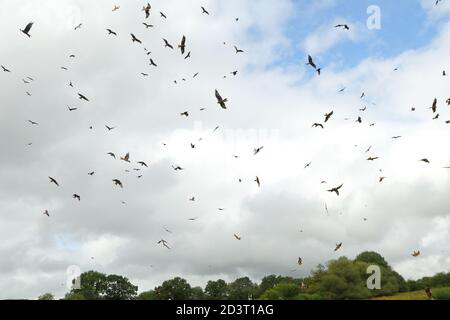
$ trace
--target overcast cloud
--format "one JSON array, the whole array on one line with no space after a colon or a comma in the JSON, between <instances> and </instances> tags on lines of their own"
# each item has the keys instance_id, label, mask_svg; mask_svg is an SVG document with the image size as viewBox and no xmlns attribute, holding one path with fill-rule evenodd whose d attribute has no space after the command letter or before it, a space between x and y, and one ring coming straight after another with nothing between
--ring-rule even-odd
<instances>
[{"instance_id":1,"label":"overcast cloud","mask_svg":"<svg viewBox=\"0 0 450 320\"><path fill-rule=\"evenodd\" d=\"M126 276L144 292L170 278L181 275L194 285L204 285L207 280L221 278L228 280L247 275L256 281L271 273L303 277L318 264L340 256L354 257L365 249L381 253L404 277L415 279L449 269L450 185L450 152L446 145L449 134L449 77L442 77L442 70L450 70L450 24L446 22L448 3L439 14L425 0L420 1L432 24L441 21L440 31L424 47L408 49L393 57L369 56L351 68L337 68L339 61L324 61L323 55L345 40L370 46L371 32L365 28L365 21L350 21L336 17L311 32L302 43L292 43L285 31L299 9L294 0L236 0L153 1L150 18L146 20L141 9L145 1L58 1L4 0L0 14L0 63L12 72L0 72L0 147L2 151L0 171L0 298L34 298L47 291L61 297L66 291L66 271L69 266ZM164 49L162 37L177 46L185 34L192 58L185 60L179 50ZM305 63L309 50L319 54L318 65L324 67L320 78ZM220 109L214 96L215 89L229 99L227 110ZM332 25L342 20L355 28L345 36ZM323 122L325 112L335 111L324 130L310 127L314 122ZM323 1L308 10L324 10L340 5L335 1ZM20 32L30 20L35 22L29 39ZM437 97L440 119L434 120L430 106ZM131 163L113 159L106 153L114 152L117 158L129 152ZM325 190L345 183L339 197ZM278 64L282 56L299 57L286 64ZM169 242L171 251L155 243L163 238ZM78 100L77 92L87 95L89 102ZM334 253L334 245L343 241L342 251ZM122 180L124 189L113 185L114 178ZM135 34L143 43L132 43L130 33ZM420 258L411 258L412 250L421 250ZM49 182L48 175L60 182L59 188ZM205 6L212 15L203 15L199 6ZM117 32L117 37L107 35L106 27ZM368 156L381 157L375 162L365 161ZM184 167L185 171L175 172L171 165ZM235 55L234 44L246 53ZM154 24L154 28L145 29L143 21ZM156 68L149 65L149 56L158 64ZM141 167L135 162L144 160L149 167ZM167 14L167 21L159 17L159 10ZM121 4L119 11L111 12L114 4ZM253 148L265 147L254 157ZM253 180L257 175L261 181L260 189ZM80 203L71 197L75 193L81 196ZM305 265L295 265L300 255ZM428 157L430 165L417 161ZM237 241L232 234L239 234L243 240ZM34 78L28 85L21 79ZM38 126L31 125L27 120L39 122ZM117 127L109 132L104 125ZM67 106L79 108L70 113ZM188 118L179 115L189 110ZM354 122L361 115L362 124ZM152 53L147 57L144 47Z\"/></svg>"}]
</instances>

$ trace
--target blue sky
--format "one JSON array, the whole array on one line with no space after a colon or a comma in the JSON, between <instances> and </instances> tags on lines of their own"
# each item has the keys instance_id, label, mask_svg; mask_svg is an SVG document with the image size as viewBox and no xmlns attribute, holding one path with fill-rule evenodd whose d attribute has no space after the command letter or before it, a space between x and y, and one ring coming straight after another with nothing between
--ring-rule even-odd
<instances>
[{"instance_id":1,"label":"blue sky","mask_svg":"<svg viewBox=\"0 0 450 320\"><path fill-rule=\"evenodd\" d=\"M371 5L376 5L380 7L382 25L380 30L371 30L367 38L357 42L346 41L339 43L330 50L316 58L323 66L339 58L339 67L344 68L352 67L368 57L389 58L411 49L419 48L429 43L437 32L439 23L430 23L426 12L418 0L402 0L398 1L382 0L377 1L369 0L336 0L333 4L324 7L311 14L311 10L306 9L312 2L303 0L296 0L295 5L295 10L286 26L285 35L290 39L295 52L289 59L283 54L280 63L284 65L304 61L306 53L300 45L305 38L323 25L337 18L341 18L352 23L365 25L368 17L367 8ZM337 29L336 32L346 32Z\"/></svg>"}]
</instances>

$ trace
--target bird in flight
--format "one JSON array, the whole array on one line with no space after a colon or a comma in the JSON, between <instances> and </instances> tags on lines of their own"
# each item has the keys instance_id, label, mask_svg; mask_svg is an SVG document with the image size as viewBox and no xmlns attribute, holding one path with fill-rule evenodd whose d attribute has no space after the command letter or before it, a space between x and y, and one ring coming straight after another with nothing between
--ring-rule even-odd
<instances>
[{"instance_id":1,"label":"bird in flight","mask_svg":"<svg viewBox=\"0 0 450 320\"><path fill-rule=\"evenodd\" d=\"M327 191L330 192L335 192L338 196L340 195L339 191L343 186L343 184L340 185L340 186L333 188Z\"/></svg>"},{"instance_id":2,"label":"bird in flight","mask_svg":"<svg viewBox=\"0 0 450 320\"><path fill-rule=\"evenodd\" d=\"M80 29L82 25L82 23L81 23L75 27L74 30Z\"/></svg>"},{"instance_id":3,"label":"bird in flight","mask_svg":"<svg viewBox=\"0 0 450 320\"><path fill-rule=\"evenodd\" d=\"M201 10L202 8L202 13L209 15L209 13L202 5Z\"/></svg>"},{"instance_id":4,"label":"bird in flight","mask_svg":"<svg viewBox=\"0 0 450 320\"><path fill-rule=\"evenodd\" d=\"M78 94L80 100L84 100L88 102L89 102L89 99L85 96L79 93Z\"/></svg>"},{"instance_id":5,"label":"bird in flight","mask_svg":"<svg viewBox=\"0 0 450 320\"><path fill-rule=\"evenodd\" d=\"M70 111L74 111L78 109L79 108L73 107L75 108L72 108L68 106L68 110Z\"/></svg>"},{"instance_id":6,"label":"bird in flight","mask_svg":"<svg viewBox=\"0 0 450 320\"><path fill-rule=\"evenodd\" d=\"M81 197L77 194L73 194L72 197L77 200L80 201L81 201Z\"/></svg>"},{"instance_id":7,"label":"bird in flight","mask_svg":"<svg viewBox=\"0 0 450 320\"><path fill-rule=\"evenodd\" d=\"M325 122L324 120L325 123L330 119L334 112L334 111L329 112L331 113L326 113L325 116Z\"/></svg>"},{"instance_id":8,"label":"bird in flight","mask_svg":"<svg viewBox=\"0 0 450 320\"><path fill-rule=\"evenodd\" d=\"M423 162L429 164L430 164L430 161L426 158L425 158L418 161Z\"/></svg>"},{"instance_id":9,"label":"bird in flight","mask_svg":"<svg viewBox=\"0 0 450 320\"><path fill-rule=\"evenodd\" d=\"M324 129L324 126L322 124L318 123L315 123L311 126L316 128L319 127L322 129Z\"/></svg>"},{"instance_id":10,"label":"bird in flight","mask_svg":"<svg viewBox=\"0 0 450 320\"><path fill-rule=\"evenodd\" d=\"M437 99L435 98L432 105L431 110L432 108L433 113L436 113L437 109Z\"/></svg>"},{"instance_id":11,"label":"bird in flight","mask_svg":"<svg viewBox=\"0 0 450 320\"><path fill-rule=\"evenodd\" d=\"M29 120L27 121L33 125L40 125L38 123L31 120Z\"/></svg>"},{"instance_id":12,"label":"bird in flight","mask_svg":"<svg viewBox=\"0 0 450 320\"><path fill-rule=\"evenodd\" d=\"M51 177L47 177L50 179L50 183L53 183L57 186L59 186L58 182L53 178Z\"/></svg>"},{"instance_id":13,"label":"bird in flight","mask_svg":"<svg viewBox=\"0 0 450 320\"><path fill-rule=\"evenodd\" d=\"M125 153L127 154L123 157L120 157L120 159L126 162L131 162L129 161L130 155L129 153Z\"/></svg>"},{"instance_id":14,"label":"bird in flight","mask_svg":"<svg viewBox=\"0 0 450 320\"><path fill-rule=\"evenodd\" d=\"M117 179L113 179L112 181L113 181L115 185L120 187L123 188L123 185L121 181Z\"/></svg>"},{"instance_id":15,"label":"bird in flight","mask_svg":"<svg viewBox=\"0 0 450 320\"><path fill-rule=\"evenodd\" d=\"M379 159L379 157L370 157L366 160L369 161L374 161Z\"/></svg>"},{"instance_id":16,"label":"bird in flight","mask_svg":"<svg viewBox=\"0 0 450 320\"><path fill-rule=\"evenodd\" d=\"M115 159L116 157L114 153L110 152L108 153L106 153Z\"/></svg>"},{"instance_id":17,"label":"bird in flight","mask_svg":"<svg viewBox=\"0 0 450 320\"><path fill-rule=\"evenodd\" d=\"M189 116L189 112L187 111L180 113L181 117L182 116L188 117Z\"/></svg>"},{"instance_id":18,"label":"bird in flight","mask_svg":"<svg viewBox=\"0 0 450 320\"><path fill-rule=\"evenodd\" d=\"M342 242L337 244L336 245L336 246L334 250L334 251L338 251L342 246Z\"/></svg>"},{"instance_id":19,"label":"bird in flight","mask_svg":"<svg viewBox=\"0 0 450 320\"><path fill-rule=\"evenodd\" d=\"M195 201L195 197L191 197L189 200L189 201L194 202Z\"/></svg>"},{"instance_id":20,"label":"bird in flight","mask_svg":"<svg viewBox=\"0 0 450 320\"><path fill-rule=\"evenodd\" d=\"M239 236L235 234L234 233L234 237L238 240L240 241L242 238Z\"/></svg>"},{"instance_id":21,"label":"bird in flight","mask_svg":"<svg viewBox=\"0 0 450 320\"><path fill-rule=\"evenodd\" d=\"M157 64L154 62L152 58L150 58L150 65L155 66L153 67L157 67Z\"/></svg>"},{"instance_id":22,"label":"bird in flight","mask_svg":"<svg viewBox=\"0 0 450 320\"><path fill-rule=\"evenodd\" d=\"M172 166L172 168L176 171L180 171L185 170L181 167L179 166Z\"/></svg>"},{"instance_id":23,"label":"bird in flight","mask_svg":"<svg viewBox=\"0 0 450 320\"><path fill-rule=\"evenodd\" d=\"M49 217L50 217L48 210L46 210L42 213L45 215Z\"/></svg>"},{"instance_id":24,"label":"bird in flight","mask_svg":"<svg viewBox=\"0 0 450 320\"><path fill-rule=\"evenodd\" d=\"M234 46L236 53L236 54L240 53L244 53L244 51L240 49L237 48L237 46Z\"/></svg>"},{"instance_id":25,"label":"bird in flight","mask_svg":"<svg viewBox=\"0 0 450 320\"><path fill-rule=\"evenodd\" d=\"M334 27L336 28L343 28L347 30L350 30L349 26L346 24L339 24Z\"/></svg>"},{"instance_id":26,"label":"bird in flight","mask_svg":"<svg viewBox=\"0 0 450 320\"><path fill-rule=\"evenodd\" d=\"M167 16L162 12L160 12L160 16L165 19L167 19Z\"/></svg>"},{"instance_id":27,"label":"bird in flight","mask_svg":"<svg viewBox=\"0 0 450 320\"><path fill-rule=\"evenodd\" d=\"M184 55L185 50L186 46L186 38L183 34L182 40L180 45L178 45L178 48L180 48L182 54Z\"/></svg>"},{"instance_id":28,"label":"bird in flight","mask_svg":"<svg viewBox=\"0 0 450 320\"><path fill-rule=\"evenodd\" d=\"M187 59L191 57L191 52L189 51L185 57L184 59L186 60Z\"/></svg>"},{"instance_id":29,"label":"bird in flight","mask_svg":"<svg viewBox=\"0 0 450 320\"><path fill-rule=\"evenodd\" d=\"M114 5L113 9L112 10L113 12L118 10L119 8L120 10L120 6Z\"/></svg>"},{"instance_id":30,"label":"bird in flight","mask_svg":"<svg viewBox=\"0 0 450 320\"><path fill-rule=\"evenodd\" d=\"M418 257L420 255L420 251L413 251L413 253L411 255L414 257Z\"/></svg>"},{"instance_id":31,"label":"bird in flight","mask_svg":"<svg viewBox=\"0 0 450 320\"><path fill-rule=\"evenodd\" d=\"M157 244L161 244L168 249L171 249L169 246L168 242L163 239L161 239L161 240L157 242Z\"/></svg>"},{"instance_id":32,"label":"bird in flight","mask_svg":"<svg viewBox=\"0 0 450 320\"><path fill-rule=\"evenodd\" d=\"M132 38L132 42L135 42L142 43L141 40L138 39L135 35L131 33L132 34L130 34Z\"/></svg>"},{"instance_id":33,"label":"bird in flight","mask_svg":"<svg viewBox=\"0 0 450 320\"><path fill-rule=\"evenodd\" d=\"M117 33L108 28L109 29L106 29L108 33L108 35L113 35L117 36Z\"/></svg>"},{"instance_id":34,"label":"bird in flight","mask_svg":"<svg viewBox=\"0 0 450 320\"><path fill-rule=\"evenodd\" d=\"M312 55L308 55L308 63L305 65L310 65L312 67L317 70L317 67L313 60L314 59L310 56Z\"/></svg>"},{"instance_id":35,"label":"bird in flight","mask_svg":"<svg viewBox=\"0 0 450 320\"><path fill-rule=\"evenodd\" d=\"M29 33L34 23L35 22L31 22L27 24L25 28L26 29L21 30L20 28L21 33L22 32L30 38L32 36Z\"/></svg>"},{"instance_id":36,"label":"bird in flight","mask_svg":"<svg viewBox=\"0 0 450 320\"><path fill-rule=\"evenodd\" d=\"M379 183L383 182L386 178L387 180L387 177L380 177L379 179Z\"/></svg>"},{"instance_id":37,"label":"bird in flight","mask_svg":"<svg viewBox=\"0 0 450 320\"><path fill-rule=\"evenodd\" d=\"M256 155L265 147L263 146L257 148L255 148L253 152L255 156Z\"/></svg>"},{"instance_id":38,"label":"bird in flight","mask_svg":"<svg viewBox=\"0 0 450 320\"><path fill-rule=\"evenodd\" d=\"M168 48L174 49L172 45L168 42L169 41L163 38L164 44L165 42L165 47L170 47Z\"/></svg>"},{"instance_id":39,"label":"bird in flight","mask_svg":"<svg viewBox=\"0 0 450 320\"><path fill-rule=\"evenodd\" d=\"M136 163L140 164L138 165L144 166L148 168L147 164L143 161L140 161Z\"/></svg>"},{"instance_id":40,"label":"bird in flight","mask_svg":"<svg viewBox=\"0 0 450 320\"><path fill-rule=\"evenodd\" d=\"M260 180L258 176L257 175L254 181L257 183L258 187L260 187Z\"/></svg>"},{"instance_id":41,"label":"bird in flight","mask_svg":"<svg viewBox=\"0 0 450 320\"><path fill-rule=\"evenodd\" d=\"M217 100L217 102L223 109L227 109L225 103L228 102L228 98L223 99L217 89L215 91L215 96Z\"/></svg>"},{"instance_id":42,"label":"bird in flight","mask_svg":"<svg viewBox=\"0 0 450 320\"><path fill-rule=\"evenodd\" d=\"M303 258L299 257L297 262L300 267L303 263L302 259Z\"/></svg>"},{"instance_id":43,"label":"bird in flight","mask_svg":"<svg viewBox=\"0 0 450 320\"><path fill-rule=\"evenodd\" d=\"M10 73L11 71L2 65L0 67L2 68L4 72L6 72Z\"/></svg>"},{"instance_id":44,"label":"bird in flight","mask_svg":"<svg viewBox=\"0 0 450 320\"><path fill-rule=\"evenodd\" d=\"M109 131L113 130L114 128L115 130L115 127L111 127L107 125L105 125L106 129Z\"/></svg>"},{"instance_id":45,"label":"bird in flight","mask_svg":"<svg viewBox=\"0 0 450 320\"><path fill-rule=\"evenodd\" d=\"M87 174L90 176L92 176L96 173L93 171Z\"/></svg>"},{"instance_id":46,"label":"bird in flight","mask_svg":"<svg viewBox=\"0 0 450 320\"><path fill-rule=\"evenodd\" d=\"M142 11L145 11L145 16L146 16L145 18L147 19L149 17L150 13L151 6L148 2L147 5L143 7Z\"/></svg>"}]
</instances>

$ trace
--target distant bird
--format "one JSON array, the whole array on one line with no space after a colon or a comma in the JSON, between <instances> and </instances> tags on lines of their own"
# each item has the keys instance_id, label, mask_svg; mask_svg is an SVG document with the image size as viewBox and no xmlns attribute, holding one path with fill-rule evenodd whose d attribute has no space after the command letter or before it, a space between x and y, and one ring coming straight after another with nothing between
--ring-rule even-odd
<instances>
[{"instance_id":1,"label":"distant bird","mask_svg":"<svg viewBox=\"0 0 450 320\"><path fill-rule=\"evenodd\" d=\"M113 9L112 10L113 12L121 8L119 7L121 6L114 5Z\"/></svg>"},{"instance_id":2,"label":"distant bird","mask_svg":"<svg viewBox=\"0 0 450 320\"><path fill-rule=\"evenodd\" d=\"M360 97L360 99L364 98L365 97L365 93L363 92Z\"/></svg>"},{"instance_id":3,"label":"distant bird","mask_svg":"<svg viewBox=\"0 0 450 320\"><path fill-rule=\"evenodd\" d=\"M434 114L437 110L437 99L435 98L434 100L431 108Z\"/></svg>"},{"instance_id":4,"label":"distant bird","mask_svg":"<svg viewBox=\"0 0 450 320\"><path fill-rule=\"evenodd\" d=\"M89 99L85 96L79 93L78 92L79 99L82 100L89 101Z\"/></svg>"},{"instance_id":5,"label":"distant bird","mask_svg":"<svg viewBox=\"0 0 450 320\"><path fill-rule=\"evenodd\" d=\"M189 200L189 201L194 202L195 201L195 197L191 197Z\"/></svg>"},{"instance_id":6,"label":"distant bird","mask_svg":"<svg viewBox=\"0 0 450 320\"><path fill-rule=\"evenodd\" d=\"M215 91L215 96L217 100L217 102L223 109L227 109L226 104L224 103L228 102L228 98L223 99L219 93L217 89Z\"/></svg>"},{"instance_id":7,"label":"distant bird","mask_svg":"<svg viewBox=\"0 0 450 320\"><path fill-rule=\"evenodd\" d=\"M117 179L113 179L112 181L113 181L115 185L120 187L123 188L123 185L121 181Z\"/></svg>"},{"instance_id":8,"label":"distant bird","mask_svg":"<svg viewBox=\"0 0 450 320\"><path fill-rule=\"evenodd\" d=\"M143 161L140 161L136 163L140 164L138 165L144 166L148 168L147 164Z\"/></svg>"},{"instance_id":9,"label":"distant bird","mask_svg":"<svg viewBox=\"0 0 450 320\"><path fill-rule=\"evenodd\" d=\"M69 58L75 58L75 56L76 55L73 54L69 55Z\"/></svg>"},{"instance_id":10,"label":"distant bird","mask_svg":"<svg viewBox=\"0 0 450 320\"><path fill-rule=\"evenodd\" d=\"M300 267L303 263L302 259L303 258L299 257L297 262Z\"/></svg>"},{"instance_id":11,"label":"distant bird","mask_svg":"<svg viewBox=\"0 0 450 320\"><path fill-rule=\"evenodd\" d=\"M322 68L317 68L316 71L320 77L321 73Z\"/></svg>"},{"instance_id":12,"label":"distant bird","mask_svg":"<svg viewBox=\"0 0 450 320\"><path fill-rule=\"evenodd\" d=\"M108 33L108 35L112 35L110 34L117 36L117 33L113 31L110 29L106 29Z\"/></svg>"},{"instance_id":13,"label":"distant bird","mask_svg":"<svg viewBox=\"0 0 450 320\"><path fill-rule=\"evenodd\" d=\"M73 107L75 108L72 108L68 106L68 110L70 111L74 111L78 109L79 108Z\"/></svg>"},{"instance_id":14,"label":"distant bird","mask_svg":"<svg viewBox=\"0 0 450 320\"><path fill-rule=\"evenodd\" d=\"M185 170L181 167L179 166L172 166L172 168L176 171L180 171Z\"/></svg>"},{"instance_id":15,"label":"distant bird","mask_svg":"<svg viewBox=\"0 0 450 320\"><path fill-rule=\"evenodd\" d=\"M426 158L419 160L419 162L422 162L430 164L430 161Z\"/></svg>"},{"instance_id":16,"label":"distant bird","mask_svg":"<svg viewBox=\"0 0 450 320\"><path fill-rule=\"evenodd\" d=\"M356 122L361 124L362 122L362 118L359 116L356 121Z\"/></svg>"},{"instance_id":17,"label":"distant bird","mask_svg":"<svg viewBox=\"0 0 450 320\"><path fill-rule=\"evenodd\" d=\"M27 121L33 125L40 125L38 123L31 120L29 120Z\"/></svg>"},{"instance_id":18,"label":"distant bird","mask_svg":"<svg viewBox=\"0 0 450 320\"><path fill-rule=\"evenodd\" d=\"M334 112L334 111L329 112L331 113L326 113L325 116L325 122L324 120L325 123L330 119Z\"/></svg>"},{"instance_id":19,"label":"distant bird","mask_svg":"<svg viewBox=\"0 0 450 320\"><path fill-rule=\"evenodd\" d=\"M34 23L35 22L31 22L27 24L25 28L26 29L21 30L20 28L21 33L22 32L30 38L32 36L29 33Z\"/></svg>"},{"instance_id":20,"label":"distant bird","mask_svg":"<svg viewBox=\"0 0 450 320\"><path fill-rule=\"evenodd\" d=\"M234 76L236 76L238 73L238 71L234 71L229 74L232 74Z\"/></svg>"},{"instance_id":21,"label":"distant bird","mask_svg":"<svg viewBox=\"0 0 450 320\"><path fill-rule=\"evenodd\" d=\"M110 152L106 154L108 154L109 155L115 159L116 159L116 157L114 153Z\"/></svg>"},{"instance_id":22,"label":"distant bird","mask_svg":"<svg viewBox=\"0 0 450 320\"><path fill-rule=\"evenodd\" d=\"M68 70L68 68L66 67L59 67L63 70Z\"/></svg>"},{"instance_id":23,"label":"distant bird","mask_svg":"<svg viewBox=\"0 0 450 320\"><path fill-rule=\"evenodd\" d=\"M160 16L165 19L167 19L167 16L162 12L160 12Z\"/></svg>"},{"instance_id":24,"label":"distant bird","mask_svg":"<svg viewBox=\"0 0 450 320\"><path fill-rule=\"evenodd\" d=\"M318 123L315 123L311 126L315 128L319 127L323 129L324 129L324 126L322 124Z\"/></svg>"},{"instance_id":25,"label":"distant bird","mask_svg":"<svg viewBox=\"0 0 450 320\"><path fill-rule=\"evenodd\" d=\"M73 84L71 80L69 83L69 86L73 88Z\"/></svg>"},{"instance_id":26,"label":"distant bird","mask_svg":"<svg viewBox=\"0 0 450 320\"><path fill-rule=\"evenodd\" d=\"M366 105L364 108L359 109L359 111L363 112L367 110L367 109Z\"/></svg>"},{"instance_id":27,"label":"distant bird","mask_svg":"<svg viewBox=\"0 0 450 320\"><path fill-rule=\"evenodd\" d=\"M446 72L447 71L443 70L443 76L447 76Z\"/></svg>"},{"instance_id":28,"label":"distant bird","mask_svg":"<svg viewBox=\"0 0 450 320\"><path fill-rule=\"evenodd\" d=\"M142 76L147 77L149 75L146 73L141 73Z\"/></svg>"},{"instance_id":29,"label":"distant bird","mask_svg":"<svg viewBox=\"0 0 450 320\"><path fill-rule=\"evenodd\" d=\"M194 149L195 148L195 144L191 143L190 144L191 148Z\"/></svg>"},{"instance_id":30,"label":"distant bird","mask_svg":"<svg viewBox=\"0 0 450 320\"><path fill-rule=\"evenodd\" d=\"M120 159L126 162L131 162L129 161L130 155L129 153L125 153L127 154L123 157L120 157Z\"/></svg>"},{"instance_id":31,"label":"distant bird","mask_svg":"<svg viewBox=\"0 0 450 320\"><path fill-rule=\"evenodd\" d=\"M48 216L49 218L50 216L48 210L45 210L43 213L43 214Z\"/></svg>"},{"instance_id":32,"label":"distant bird","mask_svg":"<svg viewBox=\"0 0 450 320\"><path fill-rule=\"evenodd\" d=\"M4 72L6 72L10 73L11 71L2 65L1 64L1 68L2 68Z\"/></svg>"},{"instance_id":33,"label":"distant bird","mask_svg":"<svg viewBox=\"0 0 450 320\"><path fill-rule=\"evenodd\" d=\"M413 253L411 255L414 257L418 257L420 255L420 251L413 251Z\"/></svg>"},{"instance_id":34,"label":"distant bird","mask_svg":"<svg viewBox=\"0 0 450 320\"><path fill-rule=\"evenodd\" d=\"M236 54L240 53L244 53L244 51L240 49L237 48L237 46L234 46L236 53Z\"/></svg>"},{"instance_id":35,"label":"distant bird","mask_svg":"<svg viewBox=\"0 0 450 320\"><path fill-rule=\"evenodd\" d=\"M157 64L154 62L152 58L150 58L150 65L155 66L153 67L157 67Z\"/></svg>"},{"instance_id":36,"label":"distant bird","mask_svg":"<svg viewBox=\"0 0 450 320\"><path fill-rule=\"evenodd\" d=\"M260 187L260 180L258 176L257 175L254 181L257 183L258 187Z\"/></svg>"},{"instance_id":37,"label":"distant bird","mask_svg":"<svg viewBox=\"0 0 450 320\"><path fill-rule=\"evenodd\" d=\"M148 18L150 14L151 5L148 2L147 5L143 7L142 11L145 11L145 18Z\"/></svg>"},{"instance_id":38,"label":"distant bird","mask_svg":"<svg viewBox=\"0 0 450 320\"><path fill-rule=\"evenodd\" d=\"M309 65L315 69L317 69L317 67L313 60L314 59L310 56L312 55L308 55L308 63L305 65Z\"/></svg>"},{"instance_id":39,"label":"distant bird","mask_svg":"<svg viewBox=\"0 0 450 320\"><path fill-rule=\"evenodd\" d=\"M380 177L379 179L379 183L383 182L387 177Z\"/></svg>"},{"instance_id":40,"label":"distant bird","mask_svg":"<svg viewBox=\"0 0 450 320\"><path fill-rule=\"evenodd\" d=\"M115 130L115 127L111 127L107 125L105 125L106 129L109 131L113 130L114 128Z\"/></svg>"},{"instance_id":41,"label":"distant bird","mask_svg":"<svg viewBox=\"0 0 450 320\"><path fill-rule=\"evenodd\" d=\"M141 44L142 43L141 40L138 39L135 35L131 33L132 34L130 34L132 38L132 42L137 42Z\"/></svg>"},{"instance_id":42,"label":"distant bird","mask_svg":"<svg viewBox=\"0 0 450 320\"><path fill-rule=\"evenodd\" d=\"M197 217L192 217L194 218L190 218L187 220L191 221L195 221L199 218Z\"/></svg>"},{"instance_id":43,"label":"distant bird","mask_svg":"<svg viewBox=\"0 0 450 320\"><path fill-rule=\"evenodd\" d=\"M82 25L82 23L78 24L74 29L75 30L80 29Z\"/></svg>"},{"instance_id":44,"label":"distant bird","mask_svg":"<svg viewBox=\"0 0 450 320\"><path fill-rule=\"evenodd\" d=\"M89 173L87 174L91 176L92 176L96 173L93 171Z\"/></svg>"},{"instance_id":45,"label":"distant bird","mask_svg":"<svg viewBox=\"0 0 450 320\"><path fill-rule=\"evenodd\" d=\"M338 251L342 246L342 242L337 244L336 245L336 246L334 250L334 251Z\"/></svg>"},{"instance_id":46,"label":"distant bird","mask_svg":"<svg viewBox=\"0 0 450 320\"><path fill-rule=\"evenodd\" d=\"M187 111L180 113L181 117L182 116L188 117L189 116L189 112Z\"/></svg>"},{"instance_id":47,"label":"distant bird","mask_svg":"<svg viewBox=\"0 0 450 320\"><path fill-rule=\"evenodd\" d=\"M379 159L379 157L371 157L367 158L367 161L374 161Z\"/></svg>"},{"instance_id":48,"label":"distant bird","mask_svg":"<svg viewBox=\"0 0 450 320\"><path fill-rule=\"evenodd\" d=\"M189 51L185 57L184 59L186 60L187 59L191 57L191 52Z\"/></svg>"},{"instance_id":49,"label":"distant bird","mask_svg":"<svg viewBox=\"0 0 450 320\"><path fill-rule=\"evenodd\" d=\"M202 13L209 15L209 13L202 5L201 10L202 8Z\"/></svg>"},{"instance_id":50,"label":"distant bird","mask_svg":"<svg viewBox=\"0 0 450 320\"><path fill-rule=\"evenodd\" d=\"M234 237L238 240L240 241L242 238L239 236L235 234L234 233Z\"/></svg>"},{"instance_id":51,"label":"distant bird","mask_svg":"<svg viewBox=\"0 0 450 320\"><path fill-rule=\"evenodd\" d=\"M311 162L307 164L306 164L304 168L305 169L311 166L312 162Z\"/></svg>"},{"instance_id":52,"label":"distant bird","mask_svg":"<svg viewBox=\"0 0 450 320\"><path fill-rule=\"evenodd\" d=\"M349 26L346 24L339 24L334 27L336 28L341 28L339 27L346 29L346 30L350 30Z\"/></svg>"},{"instance_id":53,"label":"distant bird","mask_svg":"<svg viewBox=\"0 0 450 320\"><path fill-rule=\"evenodd\" d=\"M157 242L157 244L161 244L168 249L171 249L169 246L168 242L163 239L161 239L161 240Z\"/></svg>"},{"instance_id":54,"label":"distant bird","mask_svg":"<svg viewBox=\"0 0 450 320\"><path fill-rule=\"evenodd\" d=\"M163 38L164 44L165 42L165 47L170 47L168 48L174 49L174 48L167 40Z\"/></svg>"},{"instance_id":55,"label":"distant bird","mask_svg":"<svg viewBox=\"0 0 450 320\"><path fill-rule=\"evenodd\" d=\"M392 139L394 139L394 140L402 138L402 136L393 136Z\"/></svg>"},{"instance_id":56,"label":"distant bird","mask_svg":"<svg viewBox=\"0 0 450 320\"><path fill-rule=\"evenodd\" d=\"M185 50L186 46L186 37L183 35L181 42L180 46L179 44L178 47L179 48L180 48L182 54L184 55Z\"/></svg>"},{"instance_id":57,"label":"distant bird","mask_svg":"<svg viewBox=\"0 0 450 320\"><path fill-rule=\"evenodd\" d=\"M154 25L145 23L144 21L143 24L146 28L154 27Z\"/></svg>"},{"instance_id":58,"label":"distant bird","mask_svg":"<svg viewBox=\"0 0 450 320\"><path fill-rule=\"evenodd\" d=\"M198 72L194 74L193 77L194 78L198 76L199 72ZM449 100L450 100L450 99L449 98ZM450 104L449 103L449 105L450 105Z\"/></svg>"},{"instance_id":59,"label":"distant bird","mask_svg":"<svg viewBox=\"0 0 450 320\"><path fill-rule=\"evenodd\" d=\"M450 107L450 98L446 100L447 105L449 105Z\"/></svg>"},{"instance_id":60,"label":"distant bird","mask_svg":"<svg viewBox=\"0 0 450 320\"><path fill-rule=\"evenodd\" d=\"M253 154L256 155L265 147L263 146L256 148L253 150Z\"/></svg>"},{"instance_id":61,"label":"distant bird","mask_svg":"<svg viewBox=\"0 0 450 320\"><path fill-rule=\"evenodd\" d=\"M340 185L340 186L333 188L327 191L330 192L335 192L339 197L340 193L339 191L343 186L343 184Z\"/></svg>"},{"instance_id":62,"label":"distant bird","mask_svg":"<svg viewBox=\"0 0 450 320\"><path fill-rule=\"evenodd\" d=\"M73 194L72 197L77 200L80 201L81 201L81 197L79 195L75 194Z\"/></svg>"},{"instance_id":63,"label":"distant bird","mask_svg":"<svg viewBox=\"0 0 450 320\"><path fill-rule=\"evenodd\" d=\"M51 177L47 177L50 179L50 183L53 183L57 186L59 186L58 182L53 178Z\"/></svg>"}]
</instances>

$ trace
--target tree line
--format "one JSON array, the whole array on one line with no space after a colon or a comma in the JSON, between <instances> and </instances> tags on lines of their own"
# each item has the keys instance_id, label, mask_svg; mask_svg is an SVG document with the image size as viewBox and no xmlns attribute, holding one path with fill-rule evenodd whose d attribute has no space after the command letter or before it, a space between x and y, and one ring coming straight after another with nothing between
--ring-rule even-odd
<instances>
[{"instance_id":1,"label":"tree line","mask_svg":"<svg viewBox=\"0 0 450 320\"><path fill-rule=\"evenodd\" d=\"M205 287L191 286L185 278L177 277L165 281L154 289L138 293L138 286L134 285L125 277L118 275L108 275L94 271L89 271L80 275L80 289L72 289L65 295L64 299L69 300L247 300L251 299L266 300L318 300L341 299L369 299L374 297L394 295L398 293L450 286L450 273L439 273L432 277L427 277L417 280L406 280L390 266L382 256L375 252L363 252L352 260L345 257L329 261L326 265L319 265L311 271L310 275L304 278L295 278L286 276L270 275L263 278L260 283L255 283L248 277L242 277L228 283L221 279L208 281ZM367 270L370 265L377 265L381 271L381 288L372 290L367 287ZM51 300L55 297L50 293L46 293L37 298L43 300Z\"/></svg>"}]
</instances>

